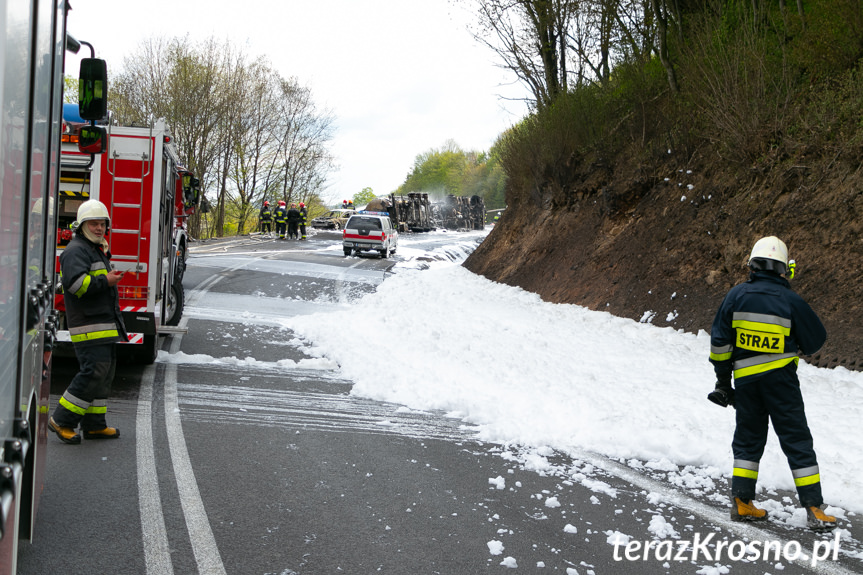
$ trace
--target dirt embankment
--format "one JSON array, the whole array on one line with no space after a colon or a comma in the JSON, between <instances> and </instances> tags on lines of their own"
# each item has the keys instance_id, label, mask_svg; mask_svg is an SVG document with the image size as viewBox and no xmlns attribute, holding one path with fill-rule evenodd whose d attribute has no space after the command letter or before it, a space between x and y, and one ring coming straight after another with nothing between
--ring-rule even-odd
<instances>
[{"instance_id":1,"label":"dirt embankment","mask_svg":"<svg viewBox=\"0 0 863 575\"><path fill-rule=\"evenodd\" d=\"M820 352L806 361L824 367L840 366L863 371L863 287L859 278L863 270L863 171L860 158L832 157L791 162L769 170L729 168L696 159L678 165L671 154L662 164L648 170L624 168L584 174L577 189L559 190L544 184L526 195L534 199L512 202L494 230L465 263L465 267L488 278L537 293L546 301L575 304L662 326L670 326L690 332L709 331L713 316L728 288L747 279L746 261L754 241L766 235L777 235L789 245L790 257L798 261L798 273L790 285L813 306L828 330L828 341Z\"/></svg>"}]
</instances>

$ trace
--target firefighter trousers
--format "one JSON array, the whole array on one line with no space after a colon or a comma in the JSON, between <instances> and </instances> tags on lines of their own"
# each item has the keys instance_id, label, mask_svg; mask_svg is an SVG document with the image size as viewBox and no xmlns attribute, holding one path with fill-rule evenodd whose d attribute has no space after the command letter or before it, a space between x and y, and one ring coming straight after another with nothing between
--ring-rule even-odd
<instances>
[{"instance_id":1,"label":"firefighter trousers","mask_svg":"<svg viewBox=\"0 0 863 575\"><path fill-rule=\"evenodd\" d=\"M76 428L80 422L83 431L94 431L106 428L107 400L116 369L116 347L114 343L75 346L75 351L79 364L79 370L60 399L53 415L54 421L62 427Z\"/></svg>"},{"instance_id":2,"label":"firefighter trousers","mask_svg":"<svg viewBox=\"0 0 863 575\"><path fill-rule=\"evenodd\" d=\"M285 238L286 230L286 222L278 222L277 220L276 225L276 231L280 239L284 239Z\"/></svg>"},{"instance_id":3,"label":"firefighter trousers","mask_svg":"<svg viewBox=\"0 0 863 575\"><path fill-rule=\"evenodd\" d=\"M803 507L817 506L823 503L818 466L812 438L806 419L803 399L796 373L792 368L784 368L758 380L735 387L736 427L732 445L734 464L732 480L732 496L745 500L754 500L758 475L758 468L767 440L769 422L773 426L792 473L800 502Z\"/></svg>"}]
</instances>

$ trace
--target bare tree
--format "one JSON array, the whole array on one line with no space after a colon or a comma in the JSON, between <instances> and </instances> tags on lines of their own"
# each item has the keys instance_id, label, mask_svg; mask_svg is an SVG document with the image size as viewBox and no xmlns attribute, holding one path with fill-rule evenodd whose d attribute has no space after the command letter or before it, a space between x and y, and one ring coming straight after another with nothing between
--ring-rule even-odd
<instances>
[{"instance_id":1,"label":"bare tree","mask_svg":"<svg viewBox=\"0 0 863 575\"><path fill-rule=\"evenodd\" d=\"M540 107L548 105L560 94L566 92L568 84L566 52L566 32L577 4L572 0L474 0L479 14L478 30L473 33L475 38L496 52L503 62L502 66L512 71L530 90L533 95L533 102Z\"/></svg>"},{"instance_id":2,"label":"bare tree","mask_svg":"<svg viewBox=\"0 0 863 575\"><path fill-rule=\"evenodd\" d=\"M242 233L258 199L275 197L278 189L296 191L304 197L317 197L333 167L333 159L327 147L332 137L332 117L315 109L310 92L293 80L283 80L264 59L250 62L242 51L212 39L195 46L186 39L153 39L142 43L138 53L125 59L125 69L111 84L115 122L127 125L134 123L148 125L157 118L165 118L174 134L181 158L202 181L203 189L214 198L213 214L207 221L208 229L202 232L200 214L192 219L193 234L224 235L229 220Z\"/></svg>"},{"instance_id":3,"label":"bare tree","mask_svg":"<svg viewBox=\"0 0 863 575\"><path fill-rule=\"evenodd\" d=\"M308 89L300 86L294 78L280 81L281 105L279 113L279 134L282 175L280 197L287 202L298 200L307 203L310 197L319 195L325 187L327 176L334 167L334 160L327 147L333 136L333 117L329 111L318 112Z\"/></svg>"}]
</instances>

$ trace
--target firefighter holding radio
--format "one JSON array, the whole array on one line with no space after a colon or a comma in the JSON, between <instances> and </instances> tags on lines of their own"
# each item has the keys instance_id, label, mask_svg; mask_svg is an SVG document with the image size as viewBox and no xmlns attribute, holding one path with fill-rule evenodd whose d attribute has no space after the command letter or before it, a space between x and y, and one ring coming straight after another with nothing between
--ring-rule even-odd
<instances>
[{"instance_id":1,"label":"firefighter holding radio","mask_svg":"<svg viewBox=\"0 0 863 575\"><path fill-rule=\"evenodd\" d=\"M61 279L65 297L67 321L70 335L80 368L61 398L47 426L66 444L80 444L82 435L86 439L112 439L120 437L120 430L106 424L107 399L114 376L116 365L115 342L126 341L127 337L120 309L117 285L124 274L111 269L111 256L105 235L111 225L107 208L100 201L91 199L81 204L77 212L78 225L71 241L60 256ZM81 435L76 432L80 423Z\"/></svg>"}]
</instances>

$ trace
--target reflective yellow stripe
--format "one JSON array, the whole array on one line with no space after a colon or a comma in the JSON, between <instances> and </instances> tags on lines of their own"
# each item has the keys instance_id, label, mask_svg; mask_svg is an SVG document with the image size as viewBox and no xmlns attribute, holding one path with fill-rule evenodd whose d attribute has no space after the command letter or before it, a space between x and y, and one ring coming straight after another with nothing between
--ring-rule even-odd
<instances>
[{"instance_id":1,"label":"reflective yellow stripe","mask_svg":"<svg viewBox=\"0 0 863 575\"><path fill-rule=\"evenodd\" d=\"M786 357L770 361L766 361L743 367L734 370L733 374L735 379L741 378L781 368L793 362L799 365L799 357L795 356L791 357ZM771 356L767 355L759 357L768 358Z\"/></svg>"},{"instance_id":2,"label":"reflective yellow stripe","mask_svg":"<svg viewBox=\"0 0 863 575\"><path fill-rule=\"evenodd\" d=\"M758 470L745 469L736 467L733 470L733 475L739 477L754 479L758 478Z\"/></svg>"},{"instance_id":3,"label":"reflective yellow stripe","mask_svg":"<svg viewBox=\"0 0 863 575\"><path fill-rule=\"evenodd\" d=\"M91 280L90 275L82 276L81 285L78 289L73 292L75 296L79 297L79 298L83 296L86 292L90 284Z\"/></svg>"},{"instance_id":4,"label":"reflective yellow stripe","mask_svg":"<svg viewBox=\"0 0 863 575\"><path fill-rule=\"evenodd\" d=\"M812 485L820 482L820 473L804 477L796 478L794 479L795 485L798 487Z\"/></svg>"},{"instance_id":5,"label":"reflective yellow stripe","mask_svg":"<svg viewBox=\"0 0 863 575\"><path fill-rule=\"evenodd\" d=\"M76 342L98 339L113 337L119 337L118 330L115 329L111 330L97 331L73 335L70 338L73 343Z\"/></svg>"},{"instance_id":6,"label":"reflective yellow stripe","mask_svg":"<svg viewBox=\"0 0 863 575\"><path fill-rule=\"evenodd\" d=\"M70 402L63 397L61 397L59 401L60 405L61 405L68 410L72 412L83 416L86 412L86 410Z\"/></svg>"},{"instance_id":7,"label":"reflective yellow stripe","mask_svg":"<svg viewBox=\"0 0 863 575\"><path fill-rule=\"evenodd\" d=\"M711 351L710 355L710 359L716 361L726 361L731 359L732 353L730 352L718 354Z\"/></svg>"},{"instance_id":8,"label":"reflective yellow stripe","mask_svg":"<svg viewBox=\"0 0 863 575\"><path fill-rule=\"evenodd\" d=\"M786 336L790 336L790 328L775 324L749 321L743 320L737 320L732 322L732 327L735 329L742 329L760 332L780 334Z\"/></svg>"},{"instance_id":9,"label":"reflective yellow stripe","mask_svg":"<svg viewBox=\"0 0 863 575\"><path fill-rule=\"evenodd\" d=\"M97 406L93 405L85 411L87 412L85 413L94 414L106 414L107 412L107 406Z\"/></svg>"}]
</instances>

